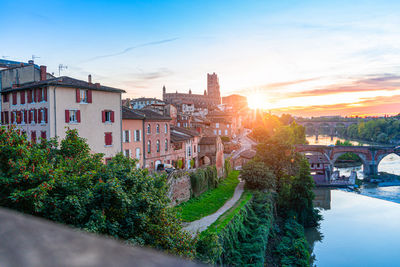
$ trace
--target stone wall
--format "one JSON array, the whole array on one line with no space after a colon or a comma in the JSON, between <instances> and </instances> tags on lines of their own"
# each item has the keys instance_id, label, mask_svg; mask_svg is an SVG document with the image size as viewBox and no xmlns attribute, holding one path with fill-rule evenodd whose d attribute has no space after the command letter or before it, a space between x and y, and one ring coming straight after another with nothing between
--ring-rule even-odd
<instances>
[{"instance_id":1,"label":"stone wall","mask_svg":"<svg viewBox=\"0 0 400 267\"><path fill-rule=\"evenodd\" d=\"M171 205L174 206L189 200L191 196L191 188L190 175L188 171L180 170L176 171L175 171L168 176L168 183L170 188L169 189L168 195L171 200Z\"/></svg>"}]
</instances>

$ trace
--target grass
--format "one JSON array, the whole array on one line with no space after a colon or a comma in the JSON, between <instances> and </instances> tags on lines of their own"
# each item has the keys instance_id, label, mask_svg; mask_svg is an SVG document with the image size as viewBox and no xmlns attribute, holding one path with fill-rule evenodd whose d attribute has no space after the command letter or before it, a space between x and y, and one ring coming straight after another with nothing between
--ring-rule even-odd
<instances>
[{"instance_id":1,"label":"grass","mask_svg":"<svg viewBox=\"0 0 400 267\"><path fill-rule=\"evenodd\" d=\"M218 234L221 230L225 228L237 213L251 200L253 195L250 191L245 191L242 195L240 199L236 202L234 206L233 206L216 220L216 221L207 228L207 230L202 232L201 235L205 235L214 232Z\"/></svg>"},{"instance_id":2,"label":"grass","mask_svg":"<svg viewBox=\"0 0 400 267\"><path fill-rule=\"evenodd\" d=\"M239 174L239 171L232 171L221 183L217 188L209 190L198 197L190 200L175 207L176 211L183 221L187 222L191 222L214 213L228 201L233 196L235 189L239 182L238 178Z\"/></svg>"}]
</instances>

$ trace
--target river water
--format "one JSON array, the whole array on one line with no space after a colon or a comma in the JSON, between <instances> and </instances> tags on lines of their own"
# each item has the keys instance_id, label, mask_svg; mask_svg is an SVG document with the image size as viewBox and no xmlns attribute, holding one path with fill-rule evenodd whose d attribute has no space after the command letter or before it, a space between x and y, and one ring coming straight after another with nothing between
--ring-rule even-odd
<instances>
[{"instance_id":1,"label":"river water","mask_svg":"<svg viewBox=\"0 0 400 267\"><path fill-rule=\"evenodd\" d=\"M320 266L400 266L400 204L357 194L353 192L346 192L341 190L324 188L316 190L316 206L320 207L323 218L320 225L319 229L314 228L306 229L306 235L309 242L312 246L315 257L314 265Z\"/></svg>"},{"instance_id":2,"label":"river water","mask_svg":"<svg viewBox=\"0 0 400 267\"><path fill-rule=\"evenodd\" d=\"M388 186L362 185L358 193L335 189L321 188L315 189L316 196L315 205L320 208L323 218L319 229L314 228L306 229L306 235L313 248L316 266L400 266L400 186ZM400 175L400 157L396 155L387 155L378 166L378 171L383 171L388 173ZM356 168L339 168L340 174L349 175L352 169L357 171L358 178L363 179L362 167ZM334 144L338 138L331 141L330 137L319 136L318 144L327 145ZM316 144L314 136L308 138L310 144Z\"/></svg>"}]
</instances>

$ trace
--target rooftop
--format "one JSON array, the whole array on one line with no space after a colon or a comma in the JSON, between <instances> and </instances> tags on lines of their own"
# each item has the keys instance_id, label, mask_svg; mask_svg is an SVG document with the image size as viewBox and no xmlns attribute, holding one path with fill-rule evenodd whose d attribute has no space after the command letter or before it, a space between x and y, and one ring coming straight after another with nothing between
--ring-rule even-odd
<instances>
[{"instance_id":1,"label":"rooftop","mask_svg":"<svg viewBox=\"0 0 400 267\"><path fill-rule=\"evenodd\" d=\"M142 120L144 119L144 115L139 113L136 111L128 108L124 106L122 106L122 119Z\"/></svg>"}]
</instances>

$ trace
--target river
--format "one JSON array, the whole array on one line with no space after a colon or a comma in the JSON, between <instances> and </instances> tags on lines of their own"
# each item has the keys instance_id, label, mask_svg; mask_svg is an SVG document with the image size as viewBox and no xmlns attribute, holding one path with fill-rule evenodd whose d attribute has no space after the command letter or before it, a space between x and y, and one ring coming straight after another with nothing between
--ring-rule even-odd
<instances>
[{"instance_id":1,"label":"river","mask_svg":"<svg viewBox=\"0 0 400 267\"><path fill-rule=\"evenodd\" d=\"M312 246L315 257L314 265L320 266L399 266L400 254L400 204L357 194L353 192L346 192L342 190L323 188L319 188L315 190L316 196L316 206L320 207L323 218L320 225L319 229L314 228L306 229L306 235L309 242Z\"/></svg>"},{"instance_id":2,"label":"river","mask_svg":"<svg viewBox=\"0 0 400 267\"><path fill-rule=\"evenodd\" d=\"M319 188L315 190L316 196L315 205L320 208L323 218L319 229L312 228L306 230L307 237L312 246L316 261L313 263L319 266L400 266L400 190L400 186L378 186L369 184L361 186L358 193L335 189ZM392 154L384 158L378 166L378 171L400 175L400 157ZM319 140L315 143L315 137L307 137L310 144L332 145L340 138L332 138L325 136L319 136ZM354 168L339 168L340 174L349 175L352 169L356 170L359 179L363 179L362 167ZM359 142L353 142L356 146Z\"/></svg>"}]
</instances>

